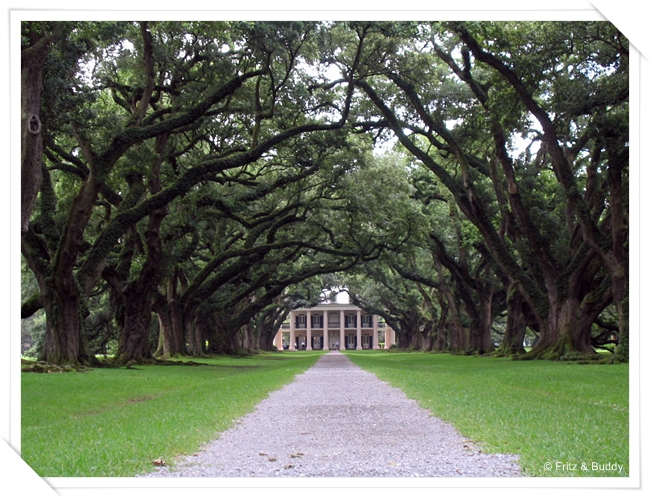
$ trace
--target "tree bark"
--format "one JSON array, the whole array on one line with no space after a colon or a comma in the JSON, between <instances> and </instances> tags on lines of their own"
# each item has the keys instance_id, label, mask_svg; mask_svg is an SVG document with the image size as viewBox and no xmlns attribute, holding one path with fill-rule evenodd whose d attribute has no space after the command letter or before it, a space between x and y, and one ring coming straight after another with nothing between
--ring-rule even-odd
<instances>
[{"instance_id":1,"label":"tree bark","mask_svg":"<svg viewBox=\"0 0 650 498\"><path fill-rule=\"evenodd\" d=\"M204 324L205 318L197 314L188 314L186 313L184 317L185 329L185 335L188 340L187 352L189 356L199 357L203 357L206 355L205 348L205 343L206 341Z\"/></svg>"},{"instance_id":2,"label":"tree bark","mask_svg":"<svg viewBox=\"0 0 650 498\"><path fill-rule=\"evenodd\" d=\"M441 292L438 292L438 300L440 308L440 315L434 328L434 339L431 350L435 351L445 351L449 346L447 338L448 316L448 312L449 308Z\"/></svg>"},{"instance_id":3,"label":"tree bark","mask_svg":"<svg viewBox=\"0 0 650 498\"><path fill-rule=\"evenodd\" d=\"M473 331L473 340L472 349L480 355L490 353L494 350L494 345L491 338L491 334L493 318L492 314L493 298L493 290L489 284L487 289L481 289L479 293L480 304L478 324L477 329Z\"/></svg>"},{"instance_id":4,"label":"tree bark","mask_svg":"<svg viewBox=\"0 0 650 498\"><path fill-rule=\"evenodd\" d=\"M168 359L174 356L171 338L172 337L171 324L168 307L164 304L159 299L155 299L152 305L152 309L156 314L159 324L159 336L158 345L153 355L156 359Z\"/></svg>"},{"instance_id":5,"label":"tree bark","mask_svg":"<svg viewBox=\"0 0 650 498\"><path fill-rule=\"evenodd\" d=\"M30 32L30 46L22 51L21 58L21 235L27 231L31 215L40 187L42 179L41 169L42 165L43 142L41 133L42 127L40 118L41 98L43 90L43 79L45 58L50 46L50 38L44 33L36 34L37 23L31 23L33 28Z\"/></svg>"},{"instance_id":6,"label":"tree bark","mask_svg":"<svg viewBox=\"0 0 650 498\"><path fill-rule=\"evenodd\" d=\"M171 325L171 332L172 336L170 341L177 354L185 355L187 353L184 322L184 315L179 300L177 287L178 273L176 271L168 283L167 290L167 302L169 309Z\"/></svg>"},{"instance_id":7,"label":"tree bark","mask_svg":"<svg viewBox=\"0 0 650 498\"><path fill-rule=\"evenodd\" d=\"M124 323L118 342L118 350L115 360L118 364L130 362L149 362L153 357L148 341L151 318L153 296L161 277L161 269L163 258L162 242L160 236L160 230L163 220L167 214L167 209L163 207L154 211L150 214L145 233L145 245L146 259L142 268L135 281L127 282L123 300L124 310ZM161 135L156 138L155 149L158 156L151 165L148 182L149 191L153 195L161 191L160 174L160 168L163 160L162 154L169 135Z\"/></svg>"},{"instance_id":8,"label":"tree bark","mask_svg":"<svg viewBox=\"0 0 650 498\"><path fill-rule=\"evenodd\" d=\"M114 359L114 363L119 365L131 362L142 363L150 362L153 357L148 341L151 322L151 309L150 296L146 293L141 292L135 291L125 293L124 308L124 322L118 340L118 349Z\"/></svg>"},{"instance_id":9,"label":"tree bark","mask_svg":"<svg viewBox=\"0 0 650 498\"><path fill-rule=\"evenodd\" d=\"M510 287L507 300L507 317L506 328L502 342L497 350L497 355L502 355L507 356L524 354L526 352L523 345L526 329L526 319L523 308L525 304L524 300L520 293L517 291L515 286Z\"/></svg>"}]
</instances>

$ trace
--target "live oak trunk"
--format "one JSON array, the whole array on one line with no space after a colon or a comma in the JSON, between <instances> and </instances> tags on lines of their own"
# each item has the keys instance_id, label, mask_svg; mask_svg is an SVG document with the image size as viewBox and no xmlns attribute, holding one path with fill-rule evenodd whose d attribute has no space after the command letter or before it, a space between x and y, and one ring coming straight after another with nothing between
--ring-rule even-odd
<instances>
[{"instance_id":1,"label":"live oak trunk","mask_svg":"<svg viewBox=\"0 0 650 498\"><path fill-rule=\"evenodd\" d=\"M185 338L185 331L183 321L183 315L179 301L177 284L179 279L179 272L175 271L168 280L166 286L166 296L160 296L154 301L153 310L157 313L160 324L160 332L159 345L155 355L157 357L168 358L178 356L183 356L187 354Z\"/></svg>"},{"instance_id":2,"label":"live oak trunk","mask_svg":"<svg viewBox=\"0 0 650 498\"><path fill-rule=\"evenodd\" d=\"M26 233L31 215L40 187L42 179L41 171L43 150L42 127L40 117L41 99L43 88L44 63L50 44L48 38L44 33L38 34L30 32L30 46L23 50L21 58L21 216L21 233Z\"/></svg>"},{"instance_id":3,"label":"live oak trunk","mask_svg":"<svg viewBox=\"0 0 650 498\"><path fill-rule=\"evenodd\" d=\"M227 332L227 322L228 320L226 314L222 312L211 312L211 325L206 332L206 339L208 343L208 352L211 354L230 354L234 351L230 336L232 335Z\"/></svg>"},{"instance_id":4,"label":"live oak trunk","mask_svg":"<svg viewBox=\"0 0 650 498\"><path fill-rule=\"evenodd\" d=\"M507 304L507 318L506 327L503 339L497 351L497 355L502 355L507 356L524 354L525 351L523 343L526 331L526 318L523 308L525 304L521 294L511 287L508 295Z\"/></svg>"},{"instance_id":5,"label":"live oak trunk","mask_svg":"<svg viewBox=\"0 0 650 498\"><path fill-rule=\"evenodd\" d=\"M117 364L125 364L131 362L142 363L151 361L153 357L148 341L151 322L151 309L150 296L146 293L142 293L137 290L125 292L124 309L124 322L120 333L117 352L114 361Z\"/></svg>"},{"instance_id":6,"label":"live oak trunk","mask_svg":"<svg viewBox=\"0 0 650 498\"><path fill-rule=\"evenodd\" d=\"M184 316L178 299L176 283L176 275L168 285L168 293L167 295L171 326L171 335L170 342L177 353L183 355L187 354L184 323Z\"/></svg>"},{"instance_id":7,"label":"live oak trunk","mask_svg":"<svg viewBox=\"0 0 650 498\"><path fill-rule=\"evenodd\" d=\"M440 308L440 314L434 329L434 338L432 346L432 351L444 351L448 349L447 333L446 333L448 318L448 307L443 297L438 292L438 300Z\"/></svg>"},{"instance_id":8,"label":"live oak trunk","mask_svg":"<svg viewBox=\"0 0 650 498\"><path fill-rule=\"evenodd\" d=\"M145 248L146 258L141 271L134 280L128 282L123 290L124 322L118 341L118 350L114 361L119 364L131 362L149 362L154 358L148 340L152 313L153 297L161 278L161 268L163 260L163 252L160 231L163 219L167 216L167 208L162 208L153 211L150 215L145 232ZM160 168L163 160L161 156L169 135L161 135L156 138L155 147L158 156L151 164L148 181L149 192L153 195L161 191L160 174Z\"/></svg>"},{"instance_id":9,"label":"live oak trunk","mask_svg":"<svg viewBox=\"0 0 650 498\"><path fill-rule=\"evenodd\" d=\"M539 342L530 352L523 356L524 359L534 358L559 359L582 357L589 358L596 358L596 353L592 344L591 328L600 314L612 301L612 292L609 277L594 278L599 274L600 262L592 250L589 255L584 258L565 284L566 294L561 296L555 295L549 295L549 311L546 317L539 319L541 333Z\"/></svg>"},{"instance_id":10,"label":"live oak trunk","mask_svg":"<svg viewBox=\"0 0 650 498\"><path fill-rule=\"evenodd\" d=\"M188 355L198 357L206 356L205 343L206 345L206 330L204 324L204 317L201 317L192 313L186 313L184 321L185 327L185 336L188 342L187 351Z\"/></svg>"},{"instance_id":11,"label":"live oak trunk","mask_svg":"<svg viewBox=\"0 0 650 498\"><path fill-rule=\"evenodd\" d=\"M265 351L269 351L273 350L274 342L277 332L278 331L274 329L267 326L262 328L259 332L259 336L257 342L258 348Z\"/></svg>"},{"instance_id":12,"label":"live oak trunk","mask_svg":"<svg viewBox=\"0 0 650 498\"><path fill-rule=\"evenodd\" d=\"M80 295L75 287L71 289L59 286L55 288L46 288L41 290L41 298L46 315L46 331L44 345L39 355L39 360L60 365L90 365L98 363L89 353L87 341L85 339Z\"/></svg>"},{"instance_id":13,"label":"live oak trunk","mask_svg":"<svg viewBox=\"0 0 650 498\"><path fill-rule=\"evenodd\" d=\"M465 309L468 314L470 319L469 334L469 340L466 348L467 352L479 354L486 354L492 352L494 348L491 338L492 317L493 293L491 285L480 284L477 289L478 297L478 307L475 306L473 301L467 299L465 303Z\"/></svg>"},{"instance_id":14,"label":"live oak trunk","mask_svg":"<svg viewBox=\"0 0 650 498\"><path fill-rule=\"evenodd\" d=\"M173 347L171 341L172 333L171 328L171 321L169 317L169 311L166 305L160 302L160 300L155 300L152 306L152 311L154 311L158 319L159 331L158 345L153 355L156 359L167 359L177 355L173 351Z\"/></svg>"}]
</instances>

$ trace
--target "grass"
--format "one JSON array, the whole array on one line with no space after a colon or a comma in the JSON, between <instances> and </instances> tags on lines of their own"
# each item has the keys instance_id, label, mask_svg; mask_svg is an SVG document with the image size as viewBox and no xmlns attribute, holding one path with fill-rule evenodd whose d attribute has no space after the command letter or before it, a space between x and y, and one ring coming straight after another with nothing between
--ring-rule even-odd
<instances>
[{"instance_id":1,"label":"grass","mask_svg":"<svg viewBox=\"0 0 650 498\"><path fill-rule=\"evenodd\" d=\"M517 454L524 473L530 476L628 476L629 469L628 365L571 364L566 362L532 361L520 362L499 358L485 358L424 353L399 353L382 351L344 352L356 364L401 389L433 414L453 424L463 436L480 444L484 451ZM607 464L623 464L623 471L606 469Z\"/></svg>"},{"instance_id":2,"label":"grass","mask_svg":"<svg viewBox=\"0 0 650 498\"><path fill-rule=\"evenodd\" d=\"M159 457L171 464L177 456L191 453L229 427L233 421L247 413L271 391L276 390L315 363L323 352L295 352L257 355L243 358L210 358L201 366L143 366L136 369L97 369L87 373L44 374L22 373L22 457L42 477L132 476L152 471L152 462ZM437 416L453 424L467 438L479 443L485 451L519 454L523 471L529 476L628 476L628 365L585 365L543 361L515 362L507 359L378 351L344 351L353 362L399 388ZM592 470L592 462L603 466L611 462L624 465L624 471ZM583 461L589 470L580 470ZM548 461L552 470L543 468Z\"/></svg>"},{"instance_id":3,"label":"grass","mask_svg":"<svg viewBox=\"0 0 650 498\"><path fill-rule=\"evenodd\" d=\"M298 352L289 354L272 353L240 358L219 357L202 360L202 366L142 366L135 369L96 369L86 373L44 374L22 373L22 432L21 451L23 459L42 477L123 477L150 472L153 468L152 462L159 458L171 464L177 456L191 453L232 425L233 421L251 411L257 403L315 363L322 352Z\"/></svg>"}]
</instances>

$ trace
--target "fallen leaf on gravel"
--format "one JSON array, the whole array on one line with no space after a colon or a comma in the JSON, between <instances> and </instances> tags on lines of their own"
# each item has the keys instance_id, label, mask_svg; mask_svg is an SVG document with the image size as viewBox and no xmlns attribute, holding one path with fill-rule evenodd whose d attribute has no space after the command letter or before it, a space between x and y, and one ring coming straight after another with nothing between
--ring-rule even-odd
<instances>
[{"instance_id":1,"label":"fallen leaf on gravel","mask_svg":"<svg viewBox=\"0 0 650 498\"><path fill-rule=\"evenodd\" d=\"M285 465L284 468L287 469L292 468L295 466L291 464L287 464L289 465Z\"/></svg>"},{"instance_id":2,"label":"fallen leaf on gravel","mask_svg":"<svg viewBox=\"0 0 650 498\"><path fill-rule=\"evenodd\" d=\"M269 458L268 460L272 462L276 461L277 459L274 457L269 457Z\"/></svg>"},{"instance_id":3,"label":"fallen leaf on gravel","mask_svg":"<svg viewBox=\"0 0 650 498\"><path fill-rule=\"evenodd\" d=\"M152 462L154 466L164 466L165 464L165 462L161 459L157 459Z\"/></svg>"}]
</instances>

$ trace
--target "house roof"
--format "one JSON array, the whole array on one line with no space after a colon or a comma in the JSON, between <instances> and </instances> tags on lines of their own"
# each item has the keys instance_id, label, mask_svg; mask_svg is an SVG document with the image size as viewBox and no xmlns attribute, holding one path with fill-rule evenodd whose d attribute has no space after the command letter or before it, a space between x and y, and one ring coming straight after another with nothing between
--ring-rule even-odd
<instances>
[{"instance_id":1,"label":"house roof","mask_svg":"<svg viewBox=\"0 0 650 498\"><path fill-rule=\"evenodd\" d=\"M361 309L356 306L351 304L331 303L324 303L308 308L298 308L292 311L356 311Z\"/></svg>"}]
</instances>

